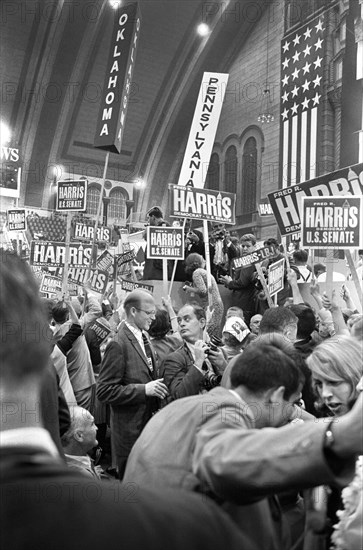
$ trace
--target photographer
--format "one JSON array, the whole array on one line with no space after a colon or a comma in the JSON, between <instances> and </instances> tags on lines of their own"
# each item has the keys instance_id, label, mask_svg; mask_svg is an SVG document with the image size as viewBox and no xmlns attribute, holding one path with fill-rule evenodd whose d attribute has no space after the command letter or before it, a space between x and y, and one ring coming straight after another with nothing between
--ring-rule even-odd
<instances>
[{"instance_id":1,"label":"photographer","mask_svg":"<svg viewBox=\"0 0 363 550\"><path fill-rule=\"evenodd\" d=\"M217 337L213 337L208 345L203 339L206 323L206 315L204 309L195 304L186 304L180 310L177 317L179 328L179 332L183 340L182 346L167 357L161 365L158 376L163 378L169 390L169 395L164 401L164 405L176 399L205 392L219 384L222 375L227 363L226 357L219 346L223 344Z\"/></svg>"},{"instance_id":2,"label":"photographer","mask_svg":"<svg viewBox=\"0 0 363 550\"><path fill-rule=\"evenodd\" d=\"M174 280L179 282L192 281L191 276L186 272L185 265L187 257L191 254L194 253L200 254L205 259L205 247L203 235L201 231L197 230L193 230L190 228L185 232L184 247L184 260L178 260Z\"/></svg>"},{"instance_id":3,"label":"photographer","mask_svg":"<svg viewBox=\"0 0 363 550\"><path fill-rule=\"evenodd\" d=\"M228 275L230 269L230 265L233 259L239 256L239 250L233 243L229 231L226 230L224 224L216 224L214 227L210 235L210 244L212 249L211 256L211 271L217 282L220 276Z\"/></svg>"}]
</instances>

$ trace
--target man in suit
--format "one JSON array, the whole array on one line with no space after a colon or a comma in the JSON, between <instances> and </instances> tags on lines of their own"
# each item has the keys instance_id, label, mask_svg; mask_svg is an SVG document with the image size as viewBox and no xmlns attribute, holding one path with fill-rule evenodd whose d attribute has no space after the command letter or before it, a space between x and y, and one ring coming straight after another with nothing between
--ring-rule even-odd
<instances>
[{"instance_id":1,"label":"man in suit","mask_svg":"<svg viewBox=\"0 0 363 550\"><path fill-rule=\"evenodd\" d=\"M97 385L97 398L111 406L111 432L112 448L115 455L119 477L122 478L126 464L127 459L133 445L147 422L158 408L158 398L162 399L167 396L168 390L162 379L156 379L156 357L152 350L146 333L155 317L155 302L153 296L147 291L139 289L130 293L125 300L124 307L126 318L115 337L114 341L110 342L106 348Z\"/></svg>"},{"instance_id":2,"label":"man in suit","mask_svg":"<svg viewBox=\"0 0 363 550\"><path fill-rule=\"evenodd\" d=\"M231 378L232 390L218 387L205 394L177 400L160 411L147 425L131 452L125 474L124 480L155 488L170 487L177 491L183 489L212 496L235 520L245 535L261 549L278 550L290 549L290 534L283 521L278 501L274 493L290 490L299 490L324 483L348 483L354 473L355 454L361 452L363 445L361 434L363 426L362 399L352 411L336 423L326 418L318 423L310 422L285 425L298 410L293 403L300 397L302 377L293 360L281 350L272 345L257 343L249 344L243 353L234 358Z\"/></svg>"},{"instance_id":3,"label":"man in suit","mask_svg":"<svg viewBox=\"0 0 363 550\"><path fill-rule=\"evenodd\" d=\"M174 494L164 489L155 493L132 484L128 485L111 481L104 484L95 479L90 480L65 466L48 432L44 429L39 409L42 380L49 358L50 350L46 319L39 299L37 285L27 264L14 254L0 250L0 305L1 323L0 370L0 397L2 405L0 411L0 460L1 474L0 481L1 497L0 514L2 547L14 550L28 548L40 550L61 550L73 548L80 550L118 550L123 547L130 550L167 548L171 550L199 550L203 547L213 550L219 550L224 547L233 550L258 550L239 533L232 521L221 512L213 502L186 493Z\"/></svg>"}]
</instances>

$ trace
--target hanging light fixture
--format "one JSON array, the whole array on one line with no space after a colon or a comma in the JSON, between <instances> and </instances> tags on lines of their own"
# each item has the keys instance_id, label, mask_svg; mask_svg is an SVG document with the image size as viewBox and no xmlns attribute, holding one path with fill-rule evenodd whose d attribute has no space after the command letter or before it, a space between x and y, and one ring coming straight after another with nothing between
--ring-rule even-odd
<instances>
[{"instance_id":1,"label":"hanging light fixture","mask_svg":"<svg viewBox=\"0 0 363 550\"><path fill-rule=\"evenodd\" d=\"M274 116L272 112L272 103L270 91L270 87L268 81L269 57L269 42L268 44L269 36L269 9L267 13L267 18L266 45L266 79L262 97L260 107L260 111L257 119L261 124L273 122L274 120Z\"/></svg>"},{"instance_id":2,"label":"hanging light fixture","mask_svg":"<svg viewBox=\"0 0 363 550\"><path fill-rule=\"evenodd\" d=\"M261 105L260 112L257 119L261 124L273 122L274 120L274 116L272 112L271 105L270 89L267 87L267 83L266 81L266 86L263 92L263 96L261 101Z\"/></svg>"}]
</instances>

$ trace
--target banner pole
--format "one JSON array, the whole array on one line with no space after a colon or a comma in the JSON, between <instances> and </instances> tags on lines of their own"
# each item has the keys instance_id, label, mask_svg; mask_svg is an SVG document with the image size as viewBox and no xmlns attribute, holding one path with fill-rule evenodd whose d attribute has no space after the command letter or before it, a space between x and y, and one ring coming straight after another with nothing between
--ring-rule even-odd
<instances>
[{"instance_id":1,"label":"banner pole","mask_svg":"<svg viewBox=\"0 0 363 550\"><path fill-rule=\"evenodd\" d=\"M207 279L208 302L208 304L211 311L213 306L212 295L212 279L210 261L209 237L208 232L208 221L203 219L203 230L204 236L205 254L206 265Z\"/></svg>"},{"instance_id":2,"label":"banner pole","mask_svg":"<svg viewBox=\"0 0 363 550\"><path fill-rule=\"evenodd\" d=\"M92 253L91 260L88 266L87 270L86 279L87 283L90 277L91 265L94 260L95 255L94 253L97 236L97 231L99 223L99 219L101 211L103 199L104 189L107 172L110 152L108 151L105 158L105 162L102 180L97 212L95 221L93 238L92 241Z\"/></svg>"},{"instance_id":3,"label":"banner pole","mask_svg":"<svg viewBox=\"0 0 363 550\"><path fill-rule=\"evenodd\" d=\"M72 218L72 212L68 211L67 213L66 228L65 252L65 260L63 270L62 293L64 297L68 298L68 275L69 263L70 241L71 226Z\"/></svg>"},{"instance_id":4,"label":"banner pole","mask_svg":"<svg viewBox=\"0 0 363 550\"><path fill-rule=\"evenodd\" d=\"M168 295L171 296L171 292L175 276L176 272L177 264L178 260L174 260L173 270L172 272ZM184 218L183 225L183 232L185 232L185 230L187 218Z\"/></svg>"}]
</instances>

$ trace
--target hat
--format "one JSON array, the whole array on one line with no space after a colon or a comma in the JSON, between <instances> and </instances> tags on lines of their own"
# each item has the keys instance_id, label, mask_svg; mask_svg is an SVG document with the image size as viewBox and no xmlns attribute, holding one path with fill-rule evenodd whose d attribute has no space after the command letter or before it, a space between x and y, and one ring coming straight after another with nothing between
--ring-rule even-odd
<instances>
[{"instance_id":1,"label":"hat","mask_svg":"<svg viewBox=\"0 0 363 550\"><path fill-rule=\"evenodd\" d=\"M163 213L160 207L158 206L154 206L148 210L147 215L148 216L155 216L161 218L163 217Z\"/></svg>"},{"instance_id":2,"label":"hat","mask_svg":"<svg viewBox=\"0 0 363 550\"><path fill-rule=\"evenodd\" d=\"M241 318L236 316L232 316L227 319L223 328L223 333L226 332L232 335L240 342L242 342L250 332L245 322Z\"/></svg>"}]
</instances>

